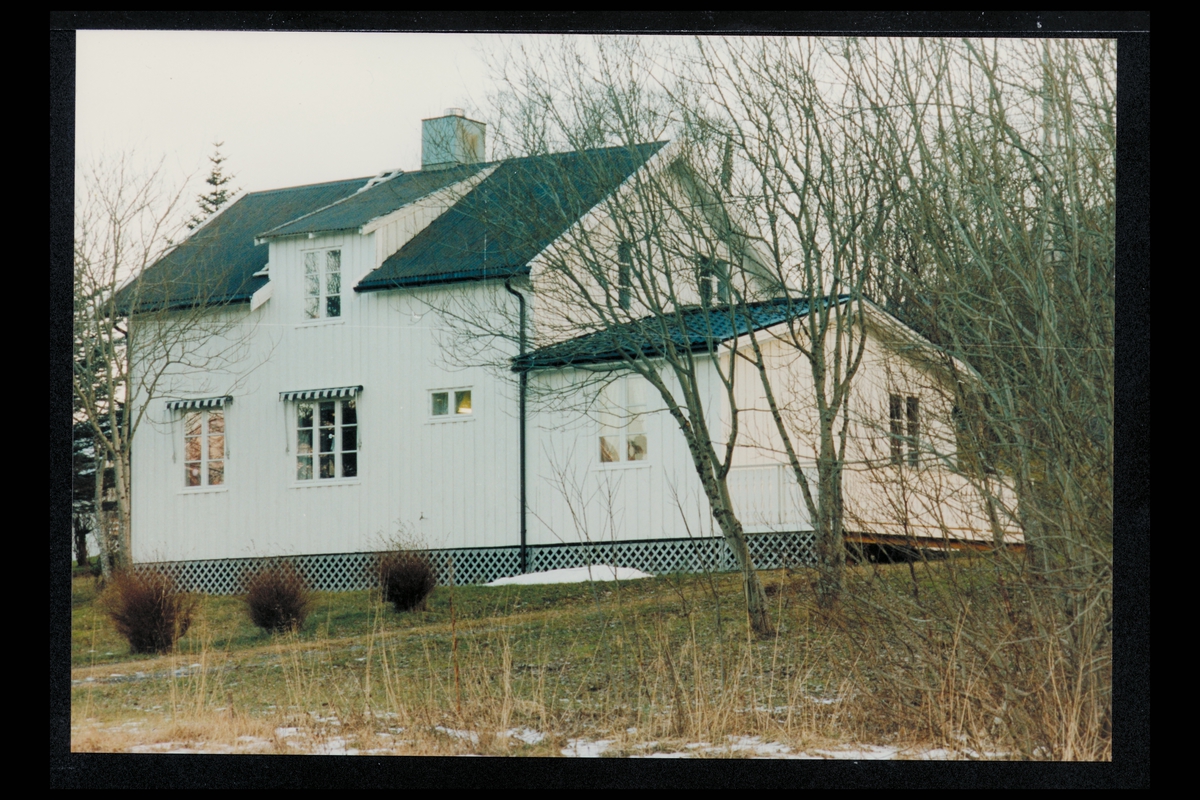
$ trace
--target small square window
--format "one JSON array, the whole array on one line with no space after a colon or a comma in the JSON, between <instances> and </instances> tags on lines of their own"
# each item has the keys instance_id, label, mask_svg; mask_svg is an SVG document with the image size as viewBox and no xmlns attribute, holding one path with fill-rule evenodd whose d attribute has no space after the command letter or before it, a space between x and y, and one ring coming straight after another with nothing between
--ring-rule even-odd
<instances>
[{"instance_id":1,"label":"small square window","mask_svg":"<svg viewBox=\"0 0 1200 800\"><path fill-rule=\"evenodd\" d=\"M449 412L449 392L436 392L432 394L432 416L446 416Z\"/></svg>"},{"instance_id":2,"label":"small square window","mask_svg":"<svg viewBox=\"0 0 1200 800\"><path fill-rule=\"evenodd\" d=\"M466 414L468 415L472 413L471 390L455 391L455 413L461 415Z\"/></svg>"},{"instance_id":3,"label":"small square window","mask_svg":"<svg viewBox=\"0 0 1200 800\"><path fill-rule=\"evenodd\" d=\"M465 388L461 389L439 390L430 392L430 413L431 417L445 420L470 418L473 413L472 389Z\"/></svg>"}]
</instances>

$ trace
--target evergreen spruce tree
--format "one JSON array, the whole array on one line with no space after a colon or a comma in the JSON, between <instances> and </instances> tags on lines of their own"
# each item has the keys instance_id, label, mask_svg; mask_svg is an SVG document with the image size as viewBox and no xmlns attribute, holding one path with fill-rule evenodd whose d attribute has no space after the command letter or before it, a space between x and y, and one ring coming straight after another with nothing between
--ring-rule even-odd
<instances>
[{"instance_id":1,"label":"evergreen spruce tree","mask_svg":"<svg viewBox=\"0 0 1200 800\"><path fill-rule=\"evenodd\" d=\"M209 158L211 164L210 175L204 180L211 188L207 193L197 196L199 211L193 215L187 224L188 230L194 230L233 198L239 190L226 188L236 176L224 174L222 166L227 159L219 152L224 142L214 142L214 153Z\"/></svg>"}]
</instances>

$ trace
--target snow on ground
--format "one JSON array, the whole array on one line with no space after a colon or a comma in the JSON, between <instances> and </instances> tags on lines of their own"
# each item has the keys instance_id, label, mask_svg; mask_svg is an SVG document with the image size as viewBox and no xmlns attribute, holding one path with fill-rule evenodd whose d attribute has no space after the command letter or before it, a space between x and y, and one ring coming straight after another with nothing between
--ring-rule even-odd
<instances>
[{"instance_id":1,"label":"snow on ground","mask_svg":"<svg viewBox=\"0 0 1200 800\"><path fill-rule=\"evenodd\" d=\"M709 758L723 756L776 759L881 760L914 759L918 760L1005 759L1008 755L1001 752L978 752L968 749L957 749L887 746L857 743L830 747L797 750L783 743L765 740L760 736L730 735L723 741L718 740L687 743L650 741L620 745L615 738L593 739L581 737L568 739L560 751L565 757L588 758L615 755L637 758ZM396 728L357 740L320 731L290 726L275 728L273 739L245 735L232 742L193 741L189 742L169 741L135 744L127 752L142 753L213 754L279 752L279 745L296 754L329 755L394 755L398 748L416 744L415 740L398 738L406 729ZM497 737L535 745L547 739L545 733L527 726L496 732ZM432 730L469 748L478 748L481 738L477 732L438 726ZM141 727L134 722L108 729L133 732ZM626 734L637 734L631 728Z\"/></svg>"},{"instance_id":2,"label":"snow on ground","mask_svg":"<svg viewBox=\"0 0 1200 800\"><path fill-rule=\"evenodd\" d=\"M511 585L558 584L593 581L629 580L654 577L649 574L635 569L618 567L607 565L596 565L583 567L553 570L545 572L526 574L498 579L484 585L491 587Z\"/></svg>"}]
</instances>

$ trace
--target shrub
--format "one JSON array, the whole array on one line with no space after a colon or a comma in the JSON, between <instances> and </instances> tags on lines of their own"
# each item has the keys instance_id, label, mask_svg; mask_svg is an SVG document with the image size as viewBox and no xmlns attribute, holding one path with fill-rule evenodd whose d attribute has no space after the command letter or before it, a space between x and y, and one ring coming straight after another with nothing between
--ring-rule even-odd
<instances>
[{"instance_id":1,"label":"shrub","mask_svg":"<svg viewBox=\"0 0 1200 800\"><path fill-rule=\"evenodd\" d=\"M295 631L302 626L313 605L313 595L305 580L290 562L283 562L260 570L251 577L247 584L246 602L251 619L256 626L272 632Z\"/></svg>"},{"instance_id":2,"label":"shrub","mask_svg":"<svg viewBox=\"0 0 1200 800\"><path fill-rule=\"evenodd\" d=\"M174 581L166 575L157 571L120 571L113 575L105 591L104 608L120 635L126 639L134 653L163 653L169 651L177 640L185 634L189 627L196 607L196 599L191 595L180 591Z\"/></svg>"},{"instance_id":3,"label":"shrub","mask_svg":"<svg viewBox=\"0 0 1200 800\"><path fill-rule=\"evenodd\" d=\"M427 555L411 550L395 550L381 554L379 565L379 581L384 601L392 604L398 612L410 611L419 608L424 609L427 598L436 586L436 578L433 568Z\"/></svg>"}]
</instances>

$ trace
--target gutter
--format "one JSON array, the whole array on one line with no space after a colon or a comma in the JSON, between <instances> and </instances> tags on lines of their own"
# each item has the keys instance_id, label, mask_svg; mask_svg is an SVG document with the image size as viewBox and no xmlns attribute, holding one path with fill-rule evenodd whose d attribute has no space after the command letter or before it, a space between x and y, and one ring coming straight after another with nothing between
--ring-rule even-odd
<instances>
[{"instance_id":1,"label":"gutter","mask_svg":"<svg viewBox=\"0 0 1200 800\"><path fill-rule=\"evenodd\" d=\"M354 286L354 291L360 293L461 282L503 279L507 281L514 277L528 274L529 270L526 266L520 267L491 268L483 270L468 270L442 274L411 276L389 279L375 279L368 283L365 279Z\"/></svg>"},{"instance_id":2,"label":"gutter","mask_svg":"<svg viewBox=\"0 0 1200 800\"><path fill-rule=\"evenodd\" d=\"M520 533L519 564L521 573L525 574L528 570L527 545L527 496L526 465L526 406L528 369L519 374L519 459L520 503ZM504 286L507 291L519 300L519 358L524 359L527 344L526 333L526 301L523 295L512 288L511 278L505 280Z\"/></svg>"}]
</instances>

